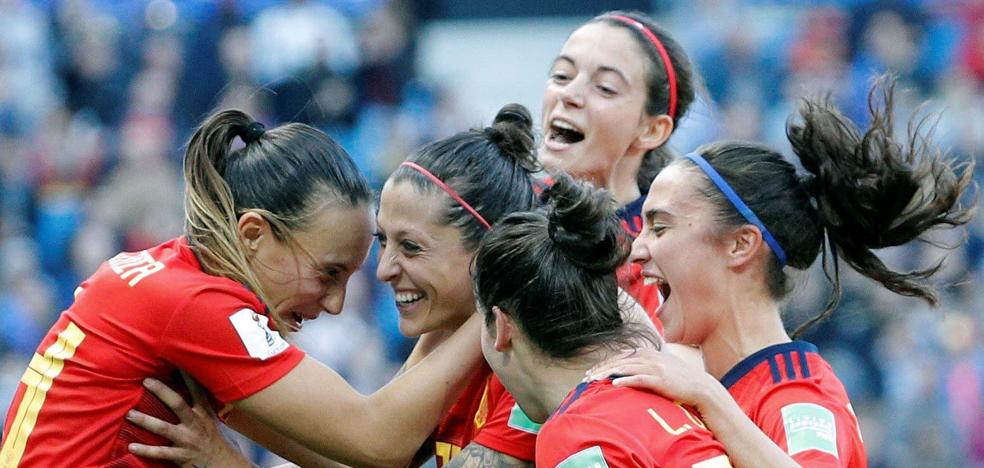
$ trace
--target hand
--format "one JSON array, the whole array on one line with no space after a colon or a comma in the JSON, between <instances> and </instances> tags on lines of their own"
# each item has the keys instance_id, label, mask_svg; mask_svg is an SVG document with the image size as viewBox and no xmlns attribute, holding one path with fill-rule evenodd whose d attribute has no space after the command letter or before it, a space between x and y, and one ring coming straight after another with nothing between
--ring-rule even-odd
<instances>
[{"instance_id":1,"label":"hand","mask_svg":"<svg viewBox=\"0 0 984 468\"><path fill-rule=\"evenodd\" d=\"M668 352L663 352L648 348L640 348L630 353L621 355L596 365L586 373L589 380L598 380L614 376L613 385L646 389L684 404L692 406L700 410L710 399L713 391L723 390L719 382L703 370L690 364Z\"/></svg>"},{"instance_id":2,"label":"hand","mask_svg":"<svg viewBox=\"0 0 984 468\"><path fill-rule=\"evenodd\" d=\"M144 380L144 386L161 400L178 416L180 423L175 425L132 409L127 415L127 420L152 432L171 440L174 446L152 446L134 443L129 445L129 450L138 456L172 461L187 467L203 468L232 467L252 467L251 463L225 439L220 430L215 416L197 385L190 378L185 378L192 396L194 406L189 406L182 396L157 380L148 378Z\"/></svg>"}]
</instances>

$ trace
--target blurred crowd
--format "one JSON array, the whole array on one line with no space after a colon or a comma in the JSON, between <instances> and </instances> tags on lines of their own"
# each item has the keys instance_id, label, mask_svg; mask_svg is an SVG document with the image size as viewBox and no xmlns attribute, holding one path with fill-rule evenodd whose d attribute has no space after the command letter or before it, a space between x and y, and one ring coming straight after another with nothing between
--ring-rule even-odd
<instances>
[{"instance_id":1,"label":"blurred crowd","mask_svg":"<svg viewBox=\"0 0 984 468\"><path fill-rule=\"evenodd\" d=\"M421 24L415 13L420 2L389 0L272 1L268 0L131 0L0 0L0 411L4 411L23 369L49 325L71 303L73 289L102 261L121 250L139 250L182 233L182 147L196 124L213 109L237 106L268 125L297 120L317 126L338 139L377 188L398 162L415 147L472 125L466 96L453 100L439 82L422 81L414 60ZM719 137L759 140L789 152L783 128L800 94L826 93L863 126L866 116L866 91L876 74L891 70L901 77L899 128L915 117L934 130L935 142L961 162L976 159L984 141L984 0L865 1L655 0L651 12L680 40L698 66L707 89L672 144L680 152ZM833 318L803 335L817 344L846 384L861 422L873 466L984 466L984 348L982 340L984 221L978 220L966 231L940 232L926 243L882 252L886 263L902 269L927 268L943 259L939 308L882 292L862 279L845 274L844 297ZM344 314L306 324L297 344L339 371L360 390L371 391L389 379L412 345L396 330L396 312L387 287L376 282L371 261L351 283ZM788 322L794 325L823 308L829 288L818 267L801 278L795 300L788 306ZM975 170L979 182L984 174L983 164Z\"/></svg>"}]
</instances>

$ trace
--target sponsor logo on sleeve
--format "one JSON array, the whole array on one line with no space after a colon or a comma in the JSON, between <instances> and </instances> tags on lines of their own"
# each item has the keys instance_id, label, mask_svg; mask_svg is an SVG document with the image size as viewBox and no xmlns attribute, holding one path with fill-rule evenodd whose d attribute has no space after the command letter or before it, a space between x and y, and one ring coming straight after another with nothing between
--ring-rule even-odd
<instances>
[{"instance_id":1,"label":"sponsor logo on sleeve","mask_svg":"<svg viewBox=\"0 0 984 468\"><path fill-rule=\"evenodd\" d=\"M810 403L795 403L784 406L781 410L786 437L789 456L808 450L816 450L828 453L836 457L838 456L835 418L831 411L821 406Z\"/></svg>"},{"instance_id":2,"label":"sponsor logo on sleeve","mask_svg":"<svg viewBox=\"0 0 984 468\"><path fill-rule=\"evenodd\" d=\"M265 360L282 352L290 346L278 333L272 331L268 326L269 318L245 307L232 315L229 319L251 357Z\"/></svg>"},{"instance_id":3,"label":"sponsor logo on sleeve","mask_svg":"<svg viewBox=\"0 0 984 468\"><path fill-rule=\"evenodd\" d=\"M606 468L609 466L604 457L600 446L594 446L580 451L568 457L556 466L556 468Z\"/></svg>"}]
</instances>

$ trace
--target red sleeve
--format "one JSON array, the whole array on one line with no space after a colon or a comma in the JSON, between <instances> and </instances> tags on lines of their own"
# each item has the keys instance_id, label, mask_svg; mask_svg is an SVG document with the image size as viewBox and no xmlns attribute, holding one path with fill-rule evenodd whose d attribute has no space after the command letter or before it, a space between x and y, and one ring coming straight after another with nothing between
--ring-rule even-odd
<instances>
[{"instance_id":1,"label":"red sleeve","mask_svg":"<svg viewBox=\"0 0 984 468\"><path fill-rule=\"evenodd\" d=\"M175 366L188 372L224 404L243 399L265 388L285 375L300 363L304 356L303 352L288 343L268 326L268 317L254 311L255 306L231 293L217 289L209 289L192 295L167 326L161 340L161 356Z\"/></svg>"},{"instance_id":2,"label":"red sleeve","mask_svg":"<svg viewBox=\"0 0 984 468\"><path fill-rule=\"evenodd\" d=\"M541 425L530 421L515 402L513 398L504 387L497 377L493 375L490 379L488 393L490 406L487 420L472 442L524 461L533 462L535 458L536 438Z\"/></svg>"},{"instance_id":3,"label":"red sleeve","mask_svg":"<svg viewBox=\"0 0 984 468\"><path fill-rule=\"evenodd\" d=\"M800 465L806 467L837 467L858 466L857 462L866 458L856 418L849 406L842 405L826 397L817 389L809 385L792 382L777 388L763 399L755 414L755 423Z\"/></svg>"}]
</instances>

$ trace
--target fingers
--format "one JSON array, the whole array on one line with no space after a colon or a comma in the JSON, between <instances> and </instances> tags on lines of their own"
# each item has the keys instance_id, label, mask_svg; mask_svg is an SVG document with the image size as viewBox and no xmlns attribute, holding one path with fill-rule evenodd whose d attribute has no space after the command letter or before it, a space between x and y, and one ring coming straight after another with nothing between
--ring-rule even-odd
<instances>
[{"instance_id":1,"label":"fingers","mask_svg":"<svg viewBox=\"0 0 984 468\"><path fill-rule=\"evenodd\" d=\"M181 370L181 377L184 381L189 393L191 393L191 401L193 405L208 408L210 408L207 399L205 396L205 392L195 379L190 376L187 372Z\"/></svg>"},{"instance_id":2,"label":"fingers","mask_svg":"<svg viewBox=\"0 0 984 468\"><path fill-rule=\"evenodd\" d=\"M189 422L195 420L195 415L182 396L163 383L153 378L147 378L142 382L146 388L169 407L179 418L181 422Z\"/></svg>"},{"instance_id":3,"label":"fingers","mask_svg":"<svg viewBox=\"0 0 984 468\"><path fill-rule=\"evenodd\" d=\"M613 380L612 385L618 387L630 387L649 390L655 392L659 392L663 390L662 385L662 379L651 375L632 375L634 376L620 377Z\"/></svg>"},{"instance_id":4,"label":"fingers","mask_svg":"<svg viewBox=\"0 0 984 468\"><path fill-rule=\"evenodd\" d=\"M590 380L601 380L613 375L632 375L651 372L653 365L649 360L636 357L623 359L602 363L592 368L586 372Z\"/></svg>"},{"instance_id":5,"label":"fingers","mask_svg":"<svg viewBox=\"0 0 984 468\"><path fill-rule=\"evenodd\" d=\"M175 447L153 446L135 443L128 444L129 451L134 454L143 457L155 459L170 460L178 463L182 463L190 460L185 449Z\"/></svg>"},{"instance_id":6,"label":"fingers","mask_svg":"<svg viewBox=\"0 0 984 468\"><path fill-rule=\"evenodd\" d=\"M135 410L130 410L126 415L127 420L153 433L164 437L176 443L184 442L181 440L181 432L177 426L152 416L150 416Z\"/></svg>"}]
</instances>

